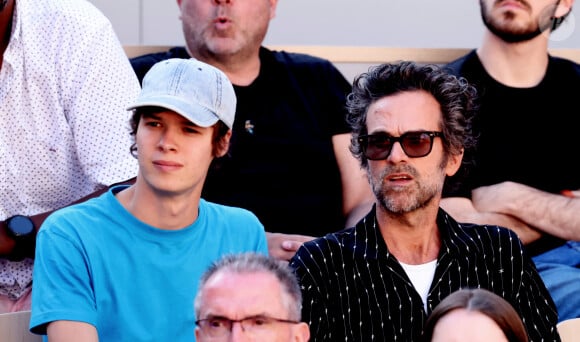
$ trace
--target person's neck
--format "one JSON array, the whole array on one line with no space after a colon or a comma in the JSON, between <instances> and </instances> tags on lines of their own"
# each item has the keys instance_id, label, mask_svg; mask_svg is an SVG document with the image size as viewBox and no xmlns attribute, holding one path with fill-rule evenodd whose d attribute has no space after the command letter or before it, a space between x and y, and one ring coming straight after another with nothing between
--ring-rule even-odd
<instances>
[{"instance_id":1,"label":"person's neck","mask_svg":"<svg viewBox=\"0 0 580 342\"><path fill-rule=\"evenodd\" d=\"M441 244L438 228L436 222L438 208L426 207L404 215L399 215L395 216L384 211L377 206L377 220L381 234L390 252L401 262L412 265L417 265L426 263L435 260L438 256Z\"/></svg>"},{"instance_id":2,"label":"person's neck","mask_svg":"<svg viewBox=\"0 0 580 342\"><path fill-rule=\"evenodd\" d=\"M548 40L546 36L542 34L529 41L518 43L508 43L500 39L489 31L485 31L482 44L477 50L477 54L488 74L496 80L506 86L524 88L536 86L544 78L548 65Z\"/></svg>"},{"instance_id":3,"label":"person's neck","mask_svg":"<svg viewBox=\"0 0 580 342\"><path fill-rule=\"evenodd\" d=\"M224 72L232 83L237 86L248 86L259 76L261 63L259 55L259 49L250 53L240 53L232 55L216 55L202 54L198 51L192 51L188 49L188 53L193 57L201 61L211 65L219 69Z\"/></svg>"},{"instance_id":4,"label":"person's neck","mask_svg":"<svg viewBox=\"0 0 580 342\"><path fill-rule=\"evenodd\" d=\"M0 67L1 69L4 53L9 43L11 36L12 25L14 9L14 4L15 0L9 0L6 5L6 6L0 13Z\"/></svg>"},{"instance_id":5,"label":"person's neck","mask_svg":"<svg viewBox=\"0 0 580 342\"><path fill-rule=\"evenodd\" d=\"M141 179L138 176L135 184L126 189L117 193L116 197L123 207L141 221L157 228L168 230L176 230L181 229L190 225L196 220L199 214L200 191L194 190L187 194L173 195L162 194L156 192Z\"/></svg>"}]
</instances>

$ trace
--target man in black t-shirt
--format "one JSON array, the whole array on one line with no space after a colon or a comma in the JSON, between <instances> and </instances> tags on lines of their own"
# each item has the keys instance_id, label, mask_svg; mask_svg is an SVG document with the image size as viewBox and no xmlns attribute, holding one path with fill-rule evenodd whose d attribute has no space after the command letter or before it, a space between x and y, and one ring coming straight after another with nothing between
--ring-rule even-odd
<instances>
[{"instance_id":1,"label":"man in black t-shirt","mask_svg":"<svg viewBox=\"0 0 580 342\"><path fill-rule=\"evenodd\" d=\"M568 60L550 56L548 52L549 33L560 25L571 10L573 0L560 1L556 4L545 1L519 2L480 0L482 16L486 28L481 47L447 65L453 72L462 76L477 87L481 95L481 109L475 123L475 129L480 135L475 167L460 191L446 194L441 205L459 221L502 225L514 230L525 244L557 306L560 321L580 316L580 250L580 198L575 190L580 189L580 166L578 162L578 136L577 123L580 112L580 65Z\"/></svg>"}]
</instances>

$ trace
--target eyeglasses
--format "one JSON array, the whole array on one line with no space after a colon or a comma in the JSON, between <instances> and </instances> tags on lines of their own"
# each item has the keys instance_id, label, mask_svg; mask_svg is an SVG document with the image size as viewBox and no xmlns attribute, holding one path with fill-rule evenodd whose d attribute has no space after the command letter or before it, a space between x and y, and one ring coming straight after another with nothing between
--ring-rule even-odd
<instances>
[{"instance_id":1,"label":"eyeglasses","mask_svg":"<svg viewBox=\"0 0 580 342\"><path fill-rule=\"evenodd\" d=\"M254 335L259 335L269 330L277 323L297 324L301 322L259 315L243 318L238 320L234 320L224 317L216 316L198 320L195 322L200 328L203 334L213 338L228 336L231 332L234 323L239 323L244 332Z\"/></svg>"},{"instance_id":2,"label":"eyeglasses","mask_svg":"<svg viewBox=\"0 0 580 342\"><path fill-rule=\"evenodd\" d=\"M367 135L362 135L358 137L358 141L362 148L363 154L370 160L381 160L386 159L389 155L395 142L399 142L403 150L408 157L417 158L426 156L432 151L433 142L435 137L443 137L442 132L422 131L417 132L407 132L398 137L391 136L384 132Z\"/></svg>"}]
</instances>

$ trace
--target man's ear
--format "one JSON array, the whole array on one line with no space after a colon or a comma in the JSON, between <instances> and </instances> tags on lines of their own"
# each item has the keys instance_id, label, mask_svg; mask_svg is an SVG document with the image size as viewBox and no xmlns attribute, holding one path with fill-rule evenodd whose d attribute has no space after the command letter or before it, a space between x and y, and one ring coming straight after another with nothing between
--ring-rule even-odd
<instances>
[{"instance_id":1,"label":"man's ear","mask_svg":"<svg viewBox=\"0 0 580 342\"><path fill-rule=\"evenodd\" d=\"M177 0L177 4L180 11L179 12L179 18L181 21L182 16L181 12L181 8L182 0Z\"/></svg>"},{"instance_id":2,"label":"man's ear","mask_svg":"<svg viewBox=\"0 0 580 342\"><path fill-rule=\"evenodd\" d=\"M278 0L270 0L270 19L273 19L275 17L276 13L276 11Z\"/></svg>"},{"instance_id":3,"label":"man's ear","mask_svg":"<svg viewBox=\"0 0 580 342\"><path fill-rule=\"evenodd\" d=\"M232 131L231 129L227 131L227 132L220 140L219 145L216 150L216 154L215 157L221 157L225 155L228 152L229 148L230 140L232 135Z\"/></svg>"},{"instance_id":4,"label":"man's ear","mask_svg":"<svg viewBox=\"0 0 580 342\"><path fill-rule=\"evenodd\" d=\"M461 166L462 160L464 155L464 151L463 148L459 154L449 154L446 167L446 175L449 177L453 176L459 169Z\"/></svg>"},{"instance_id":5,"label":"man's ear","mask_svg":"<svg viewBox=\"0 0 580 342\"><path fill-rule=\"evenodd\" d=\"M310 335L309 327L307 323L302 322L297 324L294 328L295 329L294 340L296 342L305 342L309 341Z\"/></svg>"},{"instance_id":6,"label":"man's ear","mask_svg":"<svg viewBox=\"0 0 580 342\"><path fill-rule=\"evenodd\" d=\"M200 328L198 327L195 328L195 333L196 341L199 341L200 339L199 334L200 336Z\"/></svg>"},{"instance_id":7,"label":"man's ear","mask_svg":"<svg viewBox=\"0 0 580 342\"><path fill-rule=\"evenodd\" d=\"M565 16L569 13L571 12L573 4L574 4L574 0L561 0L558 4L556 10L554 14L554 18L561 18Z\"/></svg>"}]
</instances>

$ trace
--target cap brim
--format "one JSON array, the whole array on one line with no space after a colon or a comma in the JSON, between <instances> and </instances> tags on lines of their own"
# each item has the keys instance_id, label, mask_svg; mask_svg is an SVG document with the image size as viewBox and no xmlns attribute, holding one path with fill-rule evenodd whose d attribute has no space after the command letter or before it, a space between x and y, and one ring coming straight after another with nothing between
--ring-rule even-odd
<instances>
[{"instance_id":1,"label":"cap brim","mask_svg":"<svg viewBox=\"0 0 580 342\"><path fill-rule=\"evenodd\" d=\"M175 112L200 127L209 127L215 124L220 119L212 112L203 106L192 103L187 103L179 99L181 98L165 95L163 96L149 97L140 99L134 104L128 107L127 110L132 110L144 107L161 107Z\"/></svg>"}]
</instances>

